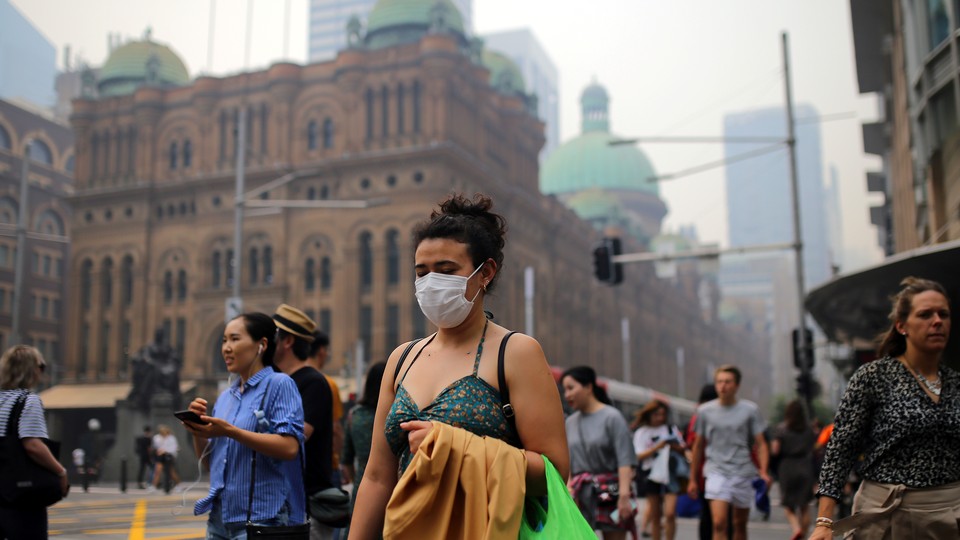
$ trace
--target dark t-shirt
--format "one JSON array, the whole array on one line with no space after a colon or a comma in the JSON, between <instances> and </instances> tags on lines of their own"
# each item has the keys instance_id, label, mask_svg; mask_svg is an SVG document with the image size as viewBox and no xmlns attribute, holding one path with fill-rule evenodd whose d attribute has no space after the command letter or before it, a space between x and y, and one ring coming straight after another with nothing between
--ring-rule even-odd
<instances>
[{"instance_id":1,"label":"dark t-shirt","mask_svg":"<svg viewBox=\"0 0 960 540\"><path fill-rule=\"evenodd\" d=\"M143 435L137 437L135 441L136 453L140 460L145 461L150 461L151 457L152 436Z\"/></svg>"},{"instance_id":2,"label":"dark t-shirt","mask_svg":"<svg viewBox=\"0 0 960 540\"><path fill-rule=\"evenodd\" d=\"M306 469L304 481L307 495L332 486L331 477L331 467L333 450L332 398L329 386L321 373L312 367L307 366L298 370L291 375L301 395L304 413L304 421L313 427L313 433L305 445L305 457Z\"/></svg>"}]
</instances>

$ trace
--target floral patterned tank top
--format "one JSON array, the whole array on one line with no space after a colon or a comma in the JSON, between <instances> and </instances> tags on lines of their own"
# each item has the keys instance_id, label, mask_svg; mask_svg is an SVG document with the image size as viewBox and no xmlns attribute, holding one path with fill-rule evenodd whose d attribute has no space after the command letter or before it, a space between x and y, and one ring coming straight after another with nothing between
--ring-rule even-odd
<instances>
[{"instance_id":1,"label":"floral patterned tank top","mask_svg":"<svg viewBox=\"0 0 960 540\"><path fill-rule=\"evenodd\" d=\"M445 388L427 405L420 409L403 386L403 381L422 351L434 339L435 333L415 356L397 386L395 399L385 421L385 435L393 453L399 458L398 476L402 476L413 457L410 451L406 432L400 428L400 423L414 420L435 421L464 429L476 435L497 438L517 447L521 446L518 438L510 428L501 408L501 397L498 390L477 375L484 341L482 336L477 352L472 374L456 380ZM401 365L405 357L400 358Z\"/></svg>"}]
</instances>

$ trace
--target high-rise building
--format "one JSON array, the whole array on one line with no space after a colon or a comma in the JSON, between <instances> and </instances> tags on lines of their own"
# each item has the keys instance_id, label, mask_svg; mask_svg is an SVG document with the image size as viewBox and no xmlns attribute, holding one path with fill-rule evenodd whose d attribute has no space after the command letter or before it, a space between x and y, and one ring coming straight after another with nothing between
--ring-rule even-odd
<instances>
[{"instance_id":1,"label":"high-rise building","mask_svg":"<svg viewBox=\"0 0 960 540\"><path fill-rule=\"evenodd\" d=\"M792 202L788 152L783 151L756 158L729 163L726 170L729 241L731 247L793 242ZM796 149L803 249L805 290L821 283L830 277L830 260L823 204L825 191L822 179L822 158L819 125L813 121L796 125ZM786 114L782 108L775 107L730 114L724 118L724 137L786 137ZM741 143L727 142L725 146L725 157L729 159L750 150L750 146ZM796 118L815 118L818 112L810 105L797 105L794 110Z\"/></svg>"},{"instance_id":2,"label":"high-rise building","mask_svg":"<svg viewBox=\"0 0 960 540\"><path fill-rule=\"evenodd\" d=\"M519 29L488 34L483 36L486 47L505 53L519 67L527 84L527 91L537 97L537 115L545 124L545 132L546 142L540 154L541 164L559 144L560 131L559 102L559 77L557 68L541 44L529 29Z\"/></svg>"},{"instance_id":3,"label":"high-rise building","mask_svg":"<svg viewBox=\"0 0 960 540\"><path fill-rule=\"evenodd\" d=\"M368 17L378 3L378 0L310 0L308 36L308 58L310 62L318 62L335 58L337 53L347 47L347 22L356 15L365 29L368 24ZM472 34L472 0L421 0L414 3L404 1L403 10L412 8L422 11L424 18L429 16L430 9L439 1L456 7L462 20L463 27L468 34ZM389 16L392 12L389 5L391 0L379 0L385 6L378 12Z\"/></svg>"},{"instance_id":4,"label":"high-rise building","mask_svg":"<svg viewBox=\"0 0 960 540\"><path fill-rule=\"evenodd\" d=\"M56 73L56 47L47 39L7 0L0 0L0 98L20 100L25 100L37 105L47 107L52 106L54 102L54 80Z\"/></svg>"}]
</instances>

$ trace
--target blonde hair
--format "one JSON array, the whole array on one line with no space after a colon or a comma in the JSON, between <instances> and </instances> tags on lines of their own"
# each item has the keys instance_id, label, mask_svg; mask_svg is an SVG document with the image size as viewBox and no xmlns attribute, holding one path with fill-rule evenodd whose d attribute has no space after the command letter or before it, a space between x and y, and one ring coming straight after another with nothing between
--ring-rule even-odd
<instances>
[{"instance_id":1,"label":"blonde hair","mask_svg":"<svg viewBox=\"0 0 960 540\"><path fill-rule=\"evenodd\" d=\"M35 347L24 345L17 345L10 348L0 356L0 389L8 390L13 389L30 389L39 381L38 366L44 362L41 353Z\"/></svg>"}]
</instances>

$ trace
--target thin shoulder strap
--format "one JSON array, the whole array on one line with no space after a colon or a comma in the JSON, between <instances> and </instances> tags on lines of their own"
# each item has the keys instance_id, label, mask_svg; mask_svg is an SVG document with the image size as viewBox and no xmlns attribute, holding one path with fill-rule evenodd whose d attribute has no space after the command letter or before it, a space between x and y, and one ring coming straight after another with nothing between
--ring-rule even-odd
<instances>
[{"instance_id":1,"label":"thin shoulder strap","mask_svg":"<svg viewBox=\"0 0 960 540\"><path fill-rule=\"evenodd\" d=\"M501 398L501 407L504 415L511 429L516 433L516 427L515 412L510 400L509 389L506 381L505 370L505 351L508 339L517 332L508 332L502 339L499 350L498 359L498 385Z\"/></svg>"}]
</instances>

